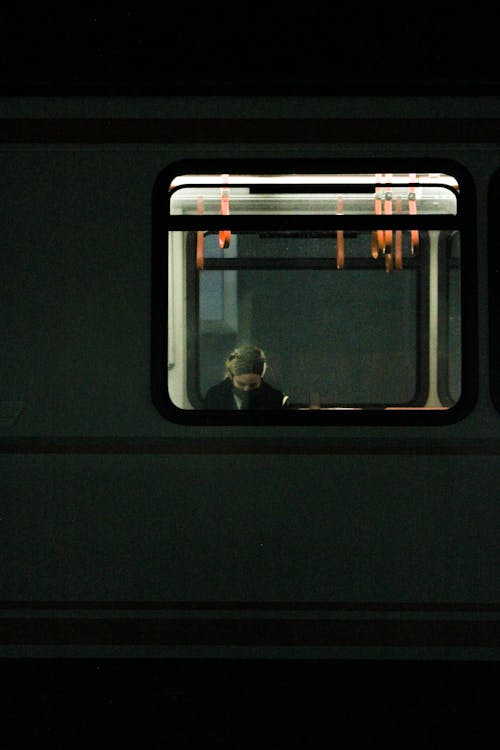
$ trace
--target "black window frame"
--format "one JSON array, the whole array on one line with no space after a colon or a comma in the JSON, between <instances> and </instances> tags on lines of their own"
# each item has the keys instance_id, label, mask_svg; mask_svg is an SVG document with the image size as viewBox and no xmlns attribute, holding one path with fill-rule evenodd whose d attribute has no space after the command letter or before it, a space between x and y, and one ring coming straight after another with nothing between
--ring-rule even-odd
<instances>
[{"instance_id":1,"label":"black window frame","mask_svg":"<svg viewBox=\"0 0 500 750\"><path fill-rule=\"evenodd\" d=\"M500 412L500 250L500 229L498 215L498 208L500 204L500 167L491 177L488 193L488 298L489 308L488 312L489 336L489 376L490 396L496 410Z\"/></svg>"},{"instance_id":2,"label":"black window frame","mask_svg":"<svg viewBox=\"0 0 500 750\"><path fill-rule=\"evenodd\" d=\"M251 425L256 424L309 425L439 425L456 423L470 413L477 397L477 358L476 207L475 192L471 176L462 164L447 159L429 158L381 158L350 159L199 159L178 161L164 168L155 181L152 197L152 264L151 383L153 402L160 413L174 423L208 425ZM425 231L431 226L451 224L460 232L461 244L467 251L460 254L461 278L461 393L457 402L448 408L440 410L420 408L331 410L327 409L302 410L290 409L257 412L232 410L214 411L199 409L185 410L178 407L170 400L168 389L168 231L195 229L201 217L171 217L168 210L168 196L172 180L182 174L291 174L345 174L410 173L415 171L452 175L458 181L457 215L443 223L429 215L411 217L411 227ZM262 216L205 216L201 219L206 229L262 228ZM348 227L375 227L364 217L349 216ZM321 217L321 225L333 229L339 226L336 216ZM297 224L309 227L316 219L299 215ZM265 217L267 227L275 225ZM410 216L401 220L407 226Z\"/></svg>"}]
</instances>

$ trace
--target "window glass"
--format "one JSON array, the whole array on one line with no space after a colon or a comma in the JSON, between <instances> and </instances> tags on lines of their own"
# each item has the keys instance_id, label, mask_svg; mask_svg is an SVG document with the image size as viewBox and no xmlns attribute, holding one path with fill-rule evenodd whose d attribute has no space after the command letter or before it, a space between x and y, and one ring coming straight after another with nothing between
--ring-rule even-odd
<instances>
[{"instance_id":1,"label":"window glass","mask_svg":"<svg viewBox=\"0 0 500 750\"><path fill-rule=\"evenodd\" d=\"M360 232L347 240L345 256L349 269L339 273L314 260L337 254L336 238L328 235L321 237L294 236L274 238L251 233L232 236L238 258L256 258L273 260L276 267L245 267L234 270L211 269L210 264L198 273L198 306L192 312L196 334L192 341L198 374L199 394L193 388L192 399L201 405L201 398L215 378L223 376L222 365L227 354L241 343L256 343L265 350L268 360L266 379L293 397L292 404L307 407L313 395L324 406L384 406L388 404L422 404L426 395L419 381L418 353L426 344L425 328L420 325L421 263L417 258L408 258L405 273L386 273L383 258L375 262L362 251L370 247L370 234ZM306 264L301 262L305 257L311 260Z\"/></svg>"},{"instance_id":2,"label":"window glass","mask_svg":"<svg viewBox=\"0 0 500 750\"><path fill-rule=\"evenodd\" d=\"M169 416L182 421L235 422L394 421L403 413L412 421L423 415L452 413L464 398L463 302L461 245L463 233L461 185L454 175L437 171L294 173L192 172L175 174L168 184L168 252L168 265L168 300L166 325L159 328L168 341L168 372L161 382ZM210 396L218 388L217 401Z\"/></svg>"}]
</instances>

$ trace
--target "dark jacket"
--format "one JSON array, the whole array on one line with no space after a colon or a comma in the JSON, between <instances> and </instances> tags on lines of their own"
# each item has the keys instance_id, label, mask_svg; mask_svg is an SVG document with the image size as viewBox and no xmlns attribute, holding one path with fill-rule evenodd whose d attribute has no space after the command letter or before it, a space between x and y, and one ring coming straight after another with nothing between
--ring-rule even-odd
<instances>
[{"instance_id":1,"label":"dark jacket","mask_svg":"<svg viewBox=\"0 0 500 750\"><path fill-rule=\"evenodd\" d=\"M252 410L267 409L281 409L283 405L284 394L267 383L262 381L259 388L249 391L248 396L249 402L248 406L243 408ZM233 410L237 408L233 395L233 388L231 379L227 378L208 390L204 402L204 408L209 409L218 409Z\"/></svg>"}]
</instances>

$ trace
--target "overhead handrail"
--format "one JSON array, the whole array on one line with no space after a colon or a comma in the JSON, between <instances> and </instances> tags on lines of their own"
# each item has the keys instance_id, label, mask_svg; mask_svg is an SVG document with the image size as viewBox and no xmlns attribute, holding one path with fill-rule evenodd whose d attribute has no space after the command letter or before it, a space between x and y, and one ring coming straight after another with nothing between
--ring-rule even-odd
<instances>
[{"instance_id":1,"label":"overhead handrail","mask_svg":"<svg viewBox=\"0 0 500 750\"><path fill-rule=\"evenodd\" d=\"M221 189L221 204L220 215L229 216L229 188L227 188L229 176L227 173L222 175L223 186ZM229 248L231 237L231 230L224 229L219 231L219 245L221 249Z\"/></svg>"},{"instance_id":2,"label":"overhead handrail","mask_svg":"<svg viewBox=\"0 0 500 750\"><path fill-rule=\"evenodd\" d=\"M384 228L371 230L371 256L377 260L382 252L386 271L403 269L403 236L405 231L409 232L411 239L411 255L415 254L419 247L419 229L395 229L391 224L391 217L394 212L400 215L404 210L405 197L402 188L402 176L389 173L375 173L372 178L374 180L373 209L376 217L384 218L381 223ZM417 190L419 183L418 173L408 173L405 180L408 191L406 198L409 216L417 216ZM220 206L220 216L230 216L230 197L229 174L223 174L219 176ZM337 239L337 248L336 267L341 270L345 265L345 229L338 229L336 233ZM203 270L205 265L204 252L204 237L207 232L199 230L197 234L196 251L196 265L198 270ZM228 249L231 241L231 230L215 227L218 231L220 249ZM336 216L343 216L345 212L345 194L336 194ZM198 215L204 214L204 196L198 195ZM366 199L369 206L370 198L367 194ZM353 212L349 206L348 213ZM349 202L349 193L346 198Z\"/></svg>"}]
</instances>

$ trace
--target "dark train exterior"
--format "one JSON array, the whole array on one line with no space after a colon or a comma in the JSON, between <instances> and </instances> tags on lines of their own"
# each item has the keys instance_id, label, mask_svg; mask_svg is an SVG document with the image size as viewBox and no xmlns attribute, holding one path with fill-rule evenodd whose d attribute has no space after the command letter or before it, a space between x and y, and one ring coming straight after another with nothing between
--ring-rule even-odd
<instances>
[{"instance_id":1,"label":"dark train exterior","mask_svg":"<svg viewBox=\"0 0 500 750\"><path fill-rule=\"evenodd\" d=\"M243 89L174 85L138 93L133 85L76 87L8 83L0 103L1 262L2 274L0 437L1 647L6 743L65 737L64 746L88 745L96 736L135 747L148 735L179 746L320 746L346 732L354 739L434 746L451 740L499 738L496 700L499 654L500 291L498 209L500 202L500 102L494 86L408 86L403 72L396 96L385 96L384 87L339 85L303 95L300 86L274 86L266 79ZM220 376L227 352L255 336L270 356L266 378L290 394L291 409L253 413L204 410L203 393ZM387 264L387 245L369 248L383 227L395 250L402 232L401 267ZM200 182L206 190L202 219L194 202ZM229 197L229 217L213 198L213 189ZM431 182L448 197L424 195ZM231 233L231 247L222 249L220 232ZM328 184L325 204L316 202L323 182ZM417 216L410 216L417 174ZM409 237L420 231L417 254ZM426 64L424 55L406 60Z\"/></svg>"},{"instance_id":2,"label":"dark train exterior","mask_svg":"<svg viewBox=\"0 0 500 750\"><path fill-rule=\"evenodd\" d=\"M168 657L257 656L339 658L498 658L498 522L500 447L498 260L499 102L491 97L444 99L429 97L387 100L373 97L280 98L210 97L76 98L5 97L0 103L3 285L1 436L2 552L2 651L3 655L153 654ZM455 165L467 185L461 255L463 322L459 332L467 407L443 422L421 419L352 421L278 421L173 420L158 407L163 304L158 222L163 208L155 187L164 171L184 162L249 164L278 159L283 164L380 163L380 172L395 162Z\"/></svg>"}]
</instances>

